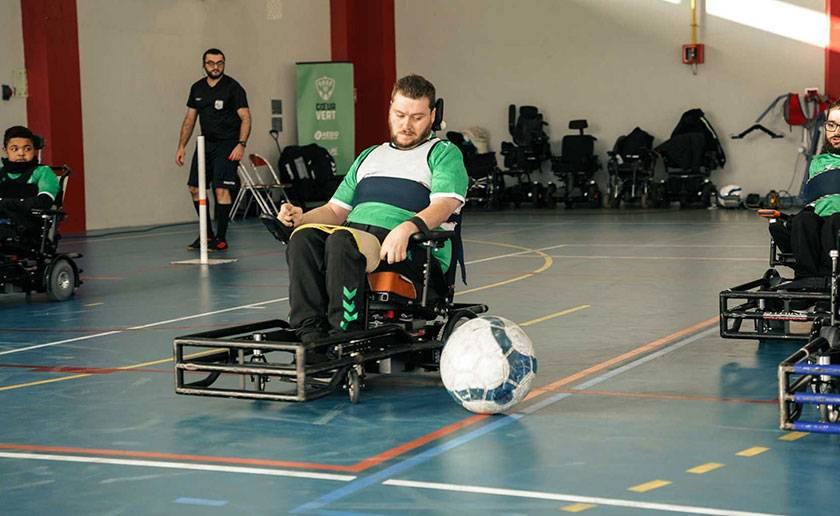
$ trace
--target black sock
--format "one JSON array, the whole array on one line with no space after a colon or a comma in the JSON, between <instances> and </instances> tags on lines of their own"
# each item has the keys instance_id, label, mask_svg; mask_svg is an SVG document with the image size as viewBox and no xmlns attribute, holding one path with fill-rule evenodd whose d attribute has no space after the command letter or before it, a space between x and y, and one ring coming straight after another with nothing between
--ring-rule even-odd
<instances>
[{"instance_id":1,"label":"black sock","mask_svg":"<svg viewBox=\"0 0 840 516\"><path fill-rule=\"evenodd\" d=\"M215 211L216 226L217 238L220 240L226 240L226 233L228 225L231 208L231 204L216 204Z\"/></svg>"},{"instance_id":2,"label":"black sock","mask_svg":"<svg viewBox=\"0 0 840 516\"><path fill-rule=\"evenodd\" d=\"M208 216L207 233L208 234L207 239L210 240L214 239L212 225L209 219L209 209L207 215ZM200 218L200 205L198 200L194 200L193 203L197 214Z\"/></svg>"}]
</instances>

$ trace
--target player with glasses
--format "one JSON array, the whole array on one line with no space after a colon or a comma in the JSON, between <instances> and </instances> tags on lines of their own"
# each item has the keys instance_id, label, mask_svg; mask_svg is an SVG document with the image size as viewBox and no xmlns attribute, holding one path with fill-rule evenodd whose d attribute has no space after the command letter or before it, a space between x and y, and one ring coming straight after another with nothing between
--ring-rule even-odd
<instances>
[{"instance_id":1,"label":"player with glasses","mask_svg":"<svg viewBox=\"0 0 840 516\"><path fill-rule=\"evenodd\" d=\"M196 119L200 120L201 132L205 139L205 156L208 183L212 183L215 197L215 235L208 224L208 250L224 250L228 248L226 237L232 201L231 190L239 187L237 168L244 154L251 127L251 119L245 91L237 81L225 74L225 56L221 50L212 48L205 51L202 59L204 72L206 76L192 85L187 102L187 112L182 124L175 161L178 166L184 165L186 146L192 134ZM188 183L196 213L199 209L198 161L197 152L193 156ZM187 247L193 250L200 248L200 237ZM210 185L200 185L206 189Z\"/></svg>"},{"instance_id":2,"label":"player with glasses","mask_svg":"<svg viewBox=\"0 0 840 516\"><path fill-rule=\"evenodd\" d=\"M822 152L814 157L808 170L809 178L803 197L805 205L802 211L792 217L789 222L790 246L796 260L795 273L797 277L827 277L831 271L829 252L837 247L838 230L840 232L840 100L830 105L825 115L824 136ZM771 224L770 231L776 241L784 238L778 233L786 231L779 223Z\"/></svg>"}]
</instances>

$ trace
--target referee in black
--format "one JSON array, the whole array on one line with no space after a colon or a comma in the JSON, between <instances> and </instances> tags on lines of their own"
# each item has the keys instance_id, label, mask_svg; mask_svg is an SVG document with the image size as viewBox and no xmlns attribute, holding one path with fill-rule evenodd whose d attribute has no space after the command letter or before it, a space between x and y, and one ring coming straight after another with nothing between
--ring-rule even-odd
<instances>
[{"instance_id":1,"label":"referee in black","mask_svg":"<svg viewBox=\"0 0 840 516\"><path fill-rule=\"evenodd\" d=\"M208 250L224 250L228 248L226 237L232 200L231 191L239 187L237 168L244 154L251 127L251 119L245 91L237 81L225 74L225 57L221 49L211 48L204 52L202 61L206 77L192 84L187 102L187 111L181 127L178 148L176 154L176 165L183 166L187 144L192 134L197 116L200 120L201 132L205 139L205 151L207 180L213 184L215 199L215 214L216 230L215 237L209 224ZM196 211L199 211L198 159L196 150L192 160L188 185ZM200 242L200 237L187 247L193 251L199 248ZM209 185L201 185L206 189Z\"/></svg>"}]
</instances>

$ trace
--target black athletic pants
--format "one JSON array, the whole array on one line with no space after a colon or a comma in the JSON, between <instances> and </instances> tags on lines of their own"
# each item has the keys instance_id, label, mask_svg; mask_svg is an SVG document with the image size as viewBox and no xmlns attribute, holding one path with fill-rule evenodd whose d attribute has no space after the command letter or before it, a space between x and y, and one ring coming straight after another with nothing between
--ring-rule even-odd
<instances>
[{"instance_id":1,"label":"black athletic pants","mask_svg":"<svg viewBox=\"0 0 840 516\"><path fill-rule=\"evenodd\" d=\"M290 285L289 295L290 307L289 323L296 328L303 339L309 334L325 334L332 331L363 329L366 286L365 259L358 249L351 234L346 231L337 231L331 234L315 229L309 228L297 232L289 242L287 249L287 260L289 265ZM418 248L411 253L411 258L397 264L381 263L377 270L392 270L406 276L416 284L422 281L423 254ZM369 232L382 241L389 232L383 228L350 224L349 226Z\"/></svg>"},{"instance_id":2,"label":"black athletic pants","mask_svg":"<svg viewBox=\"0 0 840 516\"><path fill-rule=\"evenodd\" d=\"M805 209L793 217L790 222L791 244L791 249L797 262L795 269L795 273L797 277L825 276L831 273L831 261L828 253L836 247L837 235L840 228L840 212L827 217L818 216L812 209Z\"/></svg>"}]
</instances>

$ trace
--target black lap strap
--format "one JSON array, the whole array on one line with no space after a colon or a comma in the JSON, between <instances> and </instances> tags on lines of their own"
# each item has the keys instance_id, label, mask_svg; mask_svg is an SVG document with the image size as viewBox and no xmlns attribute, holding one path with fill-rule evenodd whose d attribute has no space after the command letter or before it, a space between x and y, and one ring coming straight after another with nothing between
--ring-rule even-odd
<instances>
[{"instance_id":1,"label":"black lap strap","mask_svg":"<svg viewBox=\"0 0 840 516\"><path fill-rule=\"evenodd\" d=\"M821 173L810 179L806 184L803 196L804 203L809 204L826 195L840 194L840 169L832 169Z\"/></svg>"}]
</instances>

